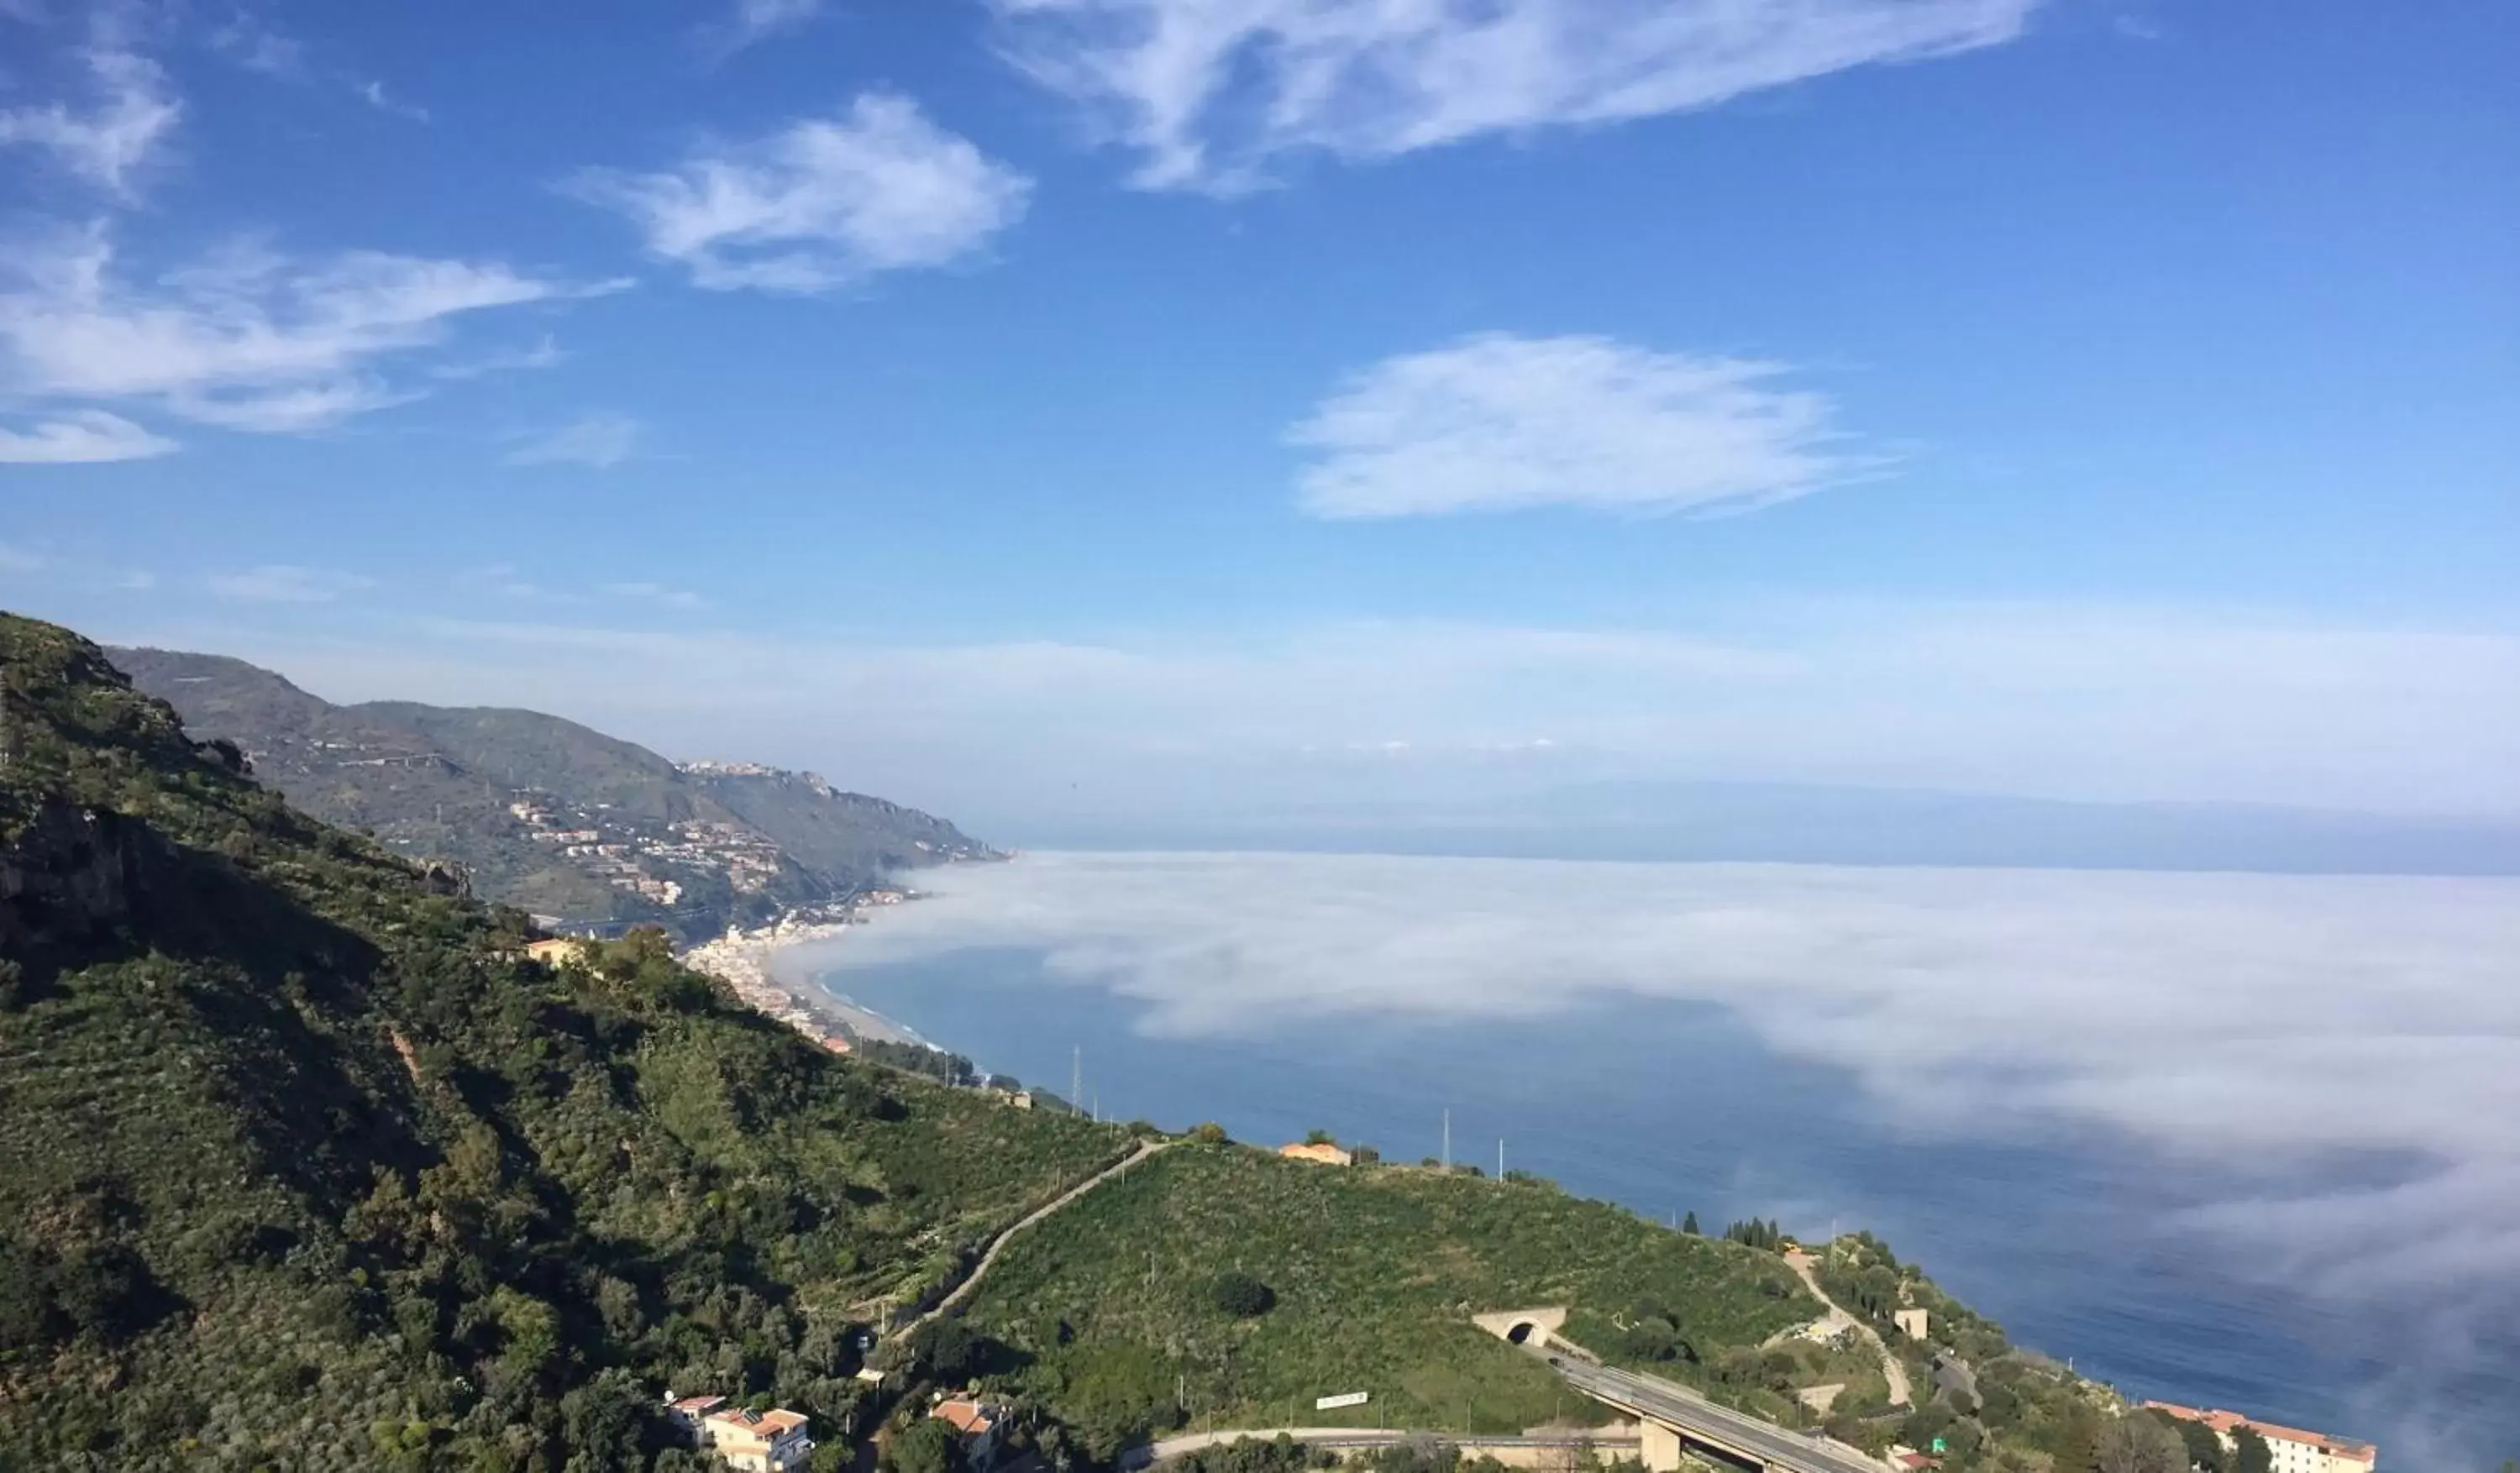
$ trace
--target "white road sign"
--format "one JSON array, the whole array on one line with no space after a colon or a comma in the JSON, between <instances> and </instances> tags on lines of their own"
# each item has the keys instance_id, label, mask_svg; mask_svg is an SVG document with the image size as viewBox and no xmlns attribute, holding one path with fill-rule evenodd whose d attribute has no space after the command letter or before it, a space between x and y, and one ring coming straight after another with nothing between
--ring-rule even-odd
<instances>
[{"instance_id":1,"label":"white road sign","mask_svg":"<svg viewBox=\"0 0 2520 1473\"><path fill-rule=\"evenodd\" d=\"M1318 1411L1368 1404L1371 1395L1365 1391L1318 1398L1315 1405Z\"/></svg>"}]
</instances>

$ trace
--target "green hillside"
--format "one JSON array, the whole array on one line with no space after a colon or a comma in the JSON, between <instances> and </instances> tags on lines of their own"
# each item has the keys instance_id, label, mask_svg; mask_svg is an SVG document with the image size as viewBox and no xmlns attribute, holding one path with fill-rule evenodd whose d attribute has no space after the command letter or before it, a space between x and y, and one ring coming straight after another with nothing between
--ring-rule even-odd
<instances>
[{"instance_id":1,"label":"green hillside","mask_svg":"<svg viewBox=\"0 0 2520 1473\"><path fill-rule=\"evenodd\" d=\"M516 955L523 918L440 892L378 844L311 821L243 775L233 753L193 743L167 706L132 692L94 647L49 625L0 615L9 758L0 775L0 1468L646 1468L652 1398L668 1386L775 1397L836 1425L858 1399L849 1333L883 1298L915 1299L973 1242L1119 1153L1116 1132L840 1061L719 996L647 941L608 947L592 969L555 972Z\"/></svg>"},{"instance_id":2,"label":"green hillside","mask_svg":"<svg viewBox=\"0 0 2520 1473\"><path fill-rule=\"evenodd\" d=\"M273 673L233 658L153 649L116 649L109 653L142 691L172 703L197 736L228 738L248 753L258 776L321 820L370 832L397 854L447 859L464 866L484 897L568 919L649 919L693 936L766 917L781 908L832 901L902 870L994 854L943 820L789 772L685 769L654 752L541 712L496 708L443 708L397 700L335 706ZM762 863L727 863L750 846ZM556 835L584 831L595 837L573 845ZM625 856L585 853L598 845L619 846ZM518 817L520 799L543 821Z\"/></svg>"},{"instance_id":3,"label":"green hillside","mask_svg":"<svg viewBox=\"0 0 2520 1473\"><path fill-rule=\"evenodd\" d=\"M1189 1410L1223 1427L1349 1423L1510 1432L1559 1416L1599 1419L1538 1362L1472 1325L1472 1313L1554 1305L1619 1316L1641 1304L1675 1316L1706 1361L1818 1316L1821 1310L1775 1255L1667 1230L1623 1209L1537 1184L1502 1183L1418 1168L1334 1170L1230 1145L1182 1145L1103 1189L1012 1247L975 1300L970 1321L1034 1359L1015 1383L1060 1409L1101 1452ZM1254 1316L1221 1309L1214 1290L1221 1274L1244 1274L1267 1287L1272 1307ZM1338 1413L1315 1413L1316 1397L1367 1390L1372 1402Z\"/></svg>"},{"instance_id":4,"label":"green hillside","mask_svg":"<svg viewBox=\"0 0 2520 1473\"><path fill-rule=\"evenodd\" d=\"M313 821L253 781L233 745L194 741L168 706L134 691L98 648L56 627L0 614L0 1469L446 1469L476 1473L622 1473L693 1466L665 1445L654 1402L669 1387L803 1409L827 1439L817 1469L843 1467L877 1416L916 1416L917 1391L975 1377L1024 1407L1026 1435L1058 1470L1107 1463L1126 1444L1193 1419L1219 1426L1313 1421L1319 1395L1370 1391L1353 1420L1485 1431L1595 1416L1535 1361L1471 1326L1474 1312L1565 1305L1579 1342L1782 1421L1807 1420L1794 1394L1830 1378L1849 1382L1830 1430L1871 1446L1949 1442L1948 1473L2175 1466L2176 1435L2004 1339L1868 1237L1830 1245L1822 1282L1865 1317L1927 1307L1929 1339L1898 1345L1924 1405L1892 1411L1859 1345L1765 1344L1819 1308L1774 1251L1679 1232L1549 1186L1411 1168L1325 1169L1232 1145L1207 1127L1010 1240L964 1316L883 1342L881 1386L857 1380L860 1333L956 1281L986 1240L1124 1154L1131 1133L836 1058L721 995L645 931L558 971L523 958L526 916L481 904L368 838Z\"/></svg>"}]
</instances>

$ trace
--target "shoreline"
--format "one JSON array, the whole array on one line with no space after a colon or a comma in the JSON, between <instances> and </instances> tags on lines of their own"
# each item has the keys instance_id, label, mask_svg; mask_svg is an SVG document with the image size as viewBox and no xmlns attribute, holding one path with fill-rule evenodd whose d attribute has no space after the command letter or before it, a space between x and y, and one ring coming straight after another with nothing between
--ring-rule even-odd
<instances>
[{"instance_id":1,"label":"shoreline","mask_svg":"<svg viewBox=\"0 0 2520 1473\"><path fill-rule=\"evenodd\" d=\"M835 917L796 911L756 928L732 927L717 937L687 950L680 959L685 965L725 983L742 1001L837 1053L851 1052L860 1040L932 1047L916 1032L837 995L811 978L798 979L781 969L782 955L803 945L839 941L857 921L845 914Z\"/></svg>"}]
</instances>

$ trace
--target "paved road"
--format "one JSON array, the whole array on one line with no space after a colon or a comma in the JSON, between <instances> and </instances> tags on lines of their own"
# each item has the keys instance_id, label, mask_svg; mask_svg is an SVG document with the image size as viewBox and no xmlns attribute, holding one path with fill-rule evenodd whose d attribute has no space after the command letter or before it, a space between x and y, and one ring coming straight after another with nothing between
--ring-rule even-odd
<instances>
[{"instance_id":1,"label":"paved road","mask_svg":"<svg viewBox=\"0 0 2520 1473\"><path fill-rule=\"evenodd\" d=\"M1282 1434L1314 1448L1348 1449L1383 1446L1418 1439L1429 1439L1465 1450L1592 1447L1615 1452L1634 1451L1640 1440L1634 1435L1575 1432L1530 1435L1465 1436L1455 1433L1417 1430L1341 1427L1289 1427L1225 1430L1176 1435L1123 1455L1123 1466L1134 1468L1166 1461L1208 1447L1228 1445L1246 1439L1270 1441Z\"/></svg>"},{"instance_id":2,"label":"paved road","mask_svg":"<svg viewBox=\"0 0 2520 1473\"><path fill-rule=\"evenodd\" d=\"M1882 1473L1882 1465L1849 1448L1814 1435L1783 1429L1752 1415L1717 1405L1686 1387L1660 1379L1590 1362L1578 1356L1551 1353L1549 1361L1569 1384L1593 1397L1757 1454L1771 1469L1796 1473Z\"/></svg>"},{"instance_id":3,"label":"paved road","mask_svg":"<svg viewBox=\"0 0 2520 1473\"><path fill-rule=\"evenodd\" d=\"M894 1331L903 1335L959 1309L975 1292L1008 1244L1016 1235L1070 1205L1106 1181L1174 1144L1174 1140L1150 1141L1140 1139L1127 1157L1081 1183L1053 1201L1007 1228L993 1239L969 1274L930 1310Z\"/></svg>"},{"instance_id":4,"label":"paved road","mask_svg":"<svg viewBox=\"0 0 2520 1473\"><path fill-rule=\"evenodd\" d=\"M1870 1324L1854 1317L1828 1297L1818 1281L1810 1254L1797 1252L1786 1255L1786 1262L1799 1275L1813 1294L1827 1308L1832 1327L1843 1325L1854 1329L1868 1342L1879 1357L1887 1383L1889 1404L1895 1406L1912 1405L1911 1388L1904 1366Z\"/></svg>"}]
</instances>

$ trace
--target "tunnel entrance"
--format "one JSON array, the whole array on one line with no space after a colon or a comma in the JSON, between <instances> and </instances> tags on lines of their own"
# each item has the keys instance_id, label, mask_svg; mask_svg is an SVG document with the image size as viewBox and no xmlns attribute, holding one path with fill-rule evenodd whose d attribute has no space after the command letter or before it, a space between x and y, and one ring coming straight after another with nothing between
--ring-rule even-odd
<instances>
[{"instance_id":1,"label":"tunnel entrance","mask_svg":"<svg viewBox=\"0 0 2520 1473\"><path fill-rule=\"evenodd\" d=\"M1509 1329L1506 1337L1509 1343L1519 1346L1527 1343L1538 1328L1534 1321L1522 1320L1514 1323Z\"/></svg>"}]
</instances>

